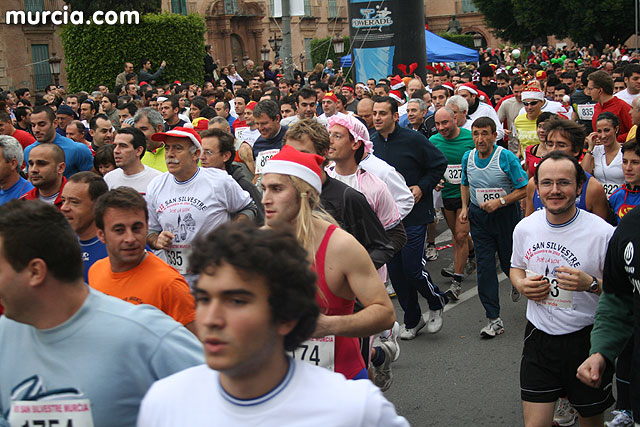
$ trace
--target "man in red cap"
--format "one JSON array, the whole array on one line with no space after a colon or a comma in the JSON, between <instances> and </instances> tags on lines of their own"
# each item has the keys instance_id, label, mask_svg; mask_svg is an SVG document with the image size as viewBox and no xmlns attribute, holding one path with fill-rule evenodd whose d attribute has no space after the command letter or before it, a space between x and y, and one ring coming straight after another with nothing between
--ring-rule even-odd
<instances>
[{"instance_id":1,"label":"man in red cap","mask_svg":"<svg viewBox=\"0 0 640 427\"><path fill-rule=\"evenodd\" d=\"M164 141L165 155L168 172L153 179L147 187L147 199L149 211L149 234L146 241L152 249L164 250L167 262L185 276L190 272L187 260L191 252L191 243L198 233L207 232L232 219L248 218L253 220L256 216L257 209L249 194L241 188L233 178L224 171L216 168L199 168L198 163L203 150L200 136L193 129L178 127L166 132L157 132L152 137L152 141Z\"/></svg>"},{"instance_id":2,"label":"man in red cap","mask_svg":"<svg viewBox=\"0 0 640 427\"><path fill-rule=\"evenodd\" d=\"M323 97L321 101L323 112L324 113L318 117L322 120L326 120L337 113L337 107L338 99L336 95L332 92L327 92Z\"/></svg>"},{"instance_id":3,"label":"man in red cap","mask_svg":"<svg viewBox=\"0 0 640 427\"><path fill-rule=\"evenodd\" d=\"M286 144L278 154L268 160L263 170L262 186L264 191L262 202L265 208L267 225L272 227L293 226L297 239L314 258L313 268L318 276L316 299L322 311L311 339L308 343L310 349L317 348L318 364L331 370L342 373L347 379L368 379L366 365L360 353L360 346L357 337L372 335L392 327L395 317L392 304L370 258L365 250L354 237L327 220L331 219L320 207L320 195L323 186L321 166L325 159L315 154L299 152ZM293 357L309 361L314 351L294 351ZM356 297L364 308L355 314L353 309Z\"/></svg>"},{"instance_id":4,"label":"man in red cap","mask_svg":"<svg viewBox=\"0 0 640 427\"><path fill-rule=\"evenodd\" d=\"M358 101L355 96L355 90L352 84L346 83L342 86L341 91L342 95L344 95L348 102L345 105L345 110L351 112L355 114L357 113L357 109Z\"/></svg>"}]
</instances>

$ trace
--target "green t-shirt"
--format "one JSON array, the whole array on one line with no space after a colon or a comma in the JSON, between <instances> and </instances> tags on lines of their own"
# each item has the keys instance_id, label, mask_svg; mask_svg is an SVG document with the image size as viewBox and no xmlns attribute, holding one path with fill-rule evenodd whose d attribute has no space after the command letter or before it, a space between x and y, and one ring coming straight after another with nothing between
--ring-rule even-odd
<instances>
[{"instance_id":1,"label":"green t-shirt","mask_svg":"<svg viewBox=\"0 0 640 427\"><path fill-rule=\"evenodd\" d=\"M447 159L448 165L444 177L445 182L442 191L442 198L460 198L460 183L462 175L462 167L461 162L464 154L475 147L473 140L471 131L466 129L460 128L460 134L455 138L447 141L440 133L436 134L430 137L430 141L444 154Z\"/></svg>"}]
</instances>

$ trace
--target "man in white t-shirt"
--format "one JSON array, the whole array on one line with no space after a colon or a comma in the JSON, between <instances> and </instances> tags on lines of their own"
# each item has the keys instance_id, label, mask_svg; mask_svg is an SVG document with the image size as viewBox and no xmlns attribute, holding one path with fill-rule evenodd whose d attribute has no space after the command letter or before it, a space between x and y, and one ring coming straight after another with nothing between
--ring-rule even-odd
<instances>
[{"instance_id":1,"label":"man in white t-shirt","mask_svg":"<svg viewBox=\"0 0 640 427\"><path fill-rule=\"evenodd\" d=\"M591 330L593 326L595 312L601 290L601 279L608 242L614 229L598 216L577 208L575 202L586 176L575 158L562 152L554 151L543 158L536 171L534 177L541 200L545 207L522 220L514 230L510 277L513 284L521 294L528 298L526 330L520 376L521 393L525 426L552 425L555 403L558 398L566 396L579 415L581 426L603 426L603 413L613 402L611 391L612 371L607 372L600 388L594 389L580 382L576 377L576 369L589 354Z\"/></svg>"},{"instance_id":2,"label":"man in white t-shirt","mask_svg":"<svg viewBox=\"0 0 640 427\"><path fill-rule=\"evenodd\" d=\"M622 91L615 94L615 96L625 101L631 106L634 99L640 92L640 64L635 63L625 66L624 71L624 82L627 88Z\"/></svg>"},{"instance_id":3,"label":"man in white t-shirt","mask_svg":"<svg viewBox=\"0 0 640 427\"><path fill-rule=\"evenodd\" d=\"M296 93L296 115L282 119L280 124L286 126L290 126L301 120L308 119L313 119L326 126L327 121L316 116L317 98L317 94L315 90L309 87L303 87Z\"/></svg>"},{"instance_id":4,"label":"man in white t-shirt","mask_svg":"<svg viewBox=\"0 0 640 427\"><path fill-rule=\"evenodd\" d=\"M147 197L149 213L149 234L146 241L150 247L157 250L164 249L167 262L184 275L189 274L188 258L191 251L191 244L197 233L205 233L232 219L256 219L257 207L247 192L243 190L231 176L222 170L214 168L200 168L198 164L202 151L201 137L192 129L177 127L167 132L160 132L153 135L151 139L165 143L165 155L168 172L154 178L148 186Z\"/></svg>"},{"instance_id":5,"label":"man in white t-shirt","mask_svg":"<svg viewBox=\"0 0 640 427\"><path fill-rule=\"evenodd\" d=\"M147 188L152 179L163 173L144 164L140 161L146 152L146 138L143 132L134 127L126 127L120 129L114 140L114 157L117 168L105 175L104 179L110 189L126 186L133 188L145 197L147 192Z\"/></svg>"},{"instance_id":6,"label":"man in white t-shirt","mask_svg":"<svg viewBox=\"0 0 640 427\"><path fill-rule=\"evenodd\" d=\"M342 375L290 357L287 352L303 353L297 348L314 332L319 314L316 298L316 276L313 272L306 253L290 232L226 224L196 241L190 261L193 270L199 277L195 288L197 333L204 346L206 364L185 370L153 385L142 402L138 420L138 427L154 427L187 425L191 427L249 425L274 426L290 425L305 426L327 425L336 426L409 426L404 418L397 415L394 407L369 380L349 381ZM324 356L325 342L319 340L308 353Z\"/></svg>"}]
</instances>

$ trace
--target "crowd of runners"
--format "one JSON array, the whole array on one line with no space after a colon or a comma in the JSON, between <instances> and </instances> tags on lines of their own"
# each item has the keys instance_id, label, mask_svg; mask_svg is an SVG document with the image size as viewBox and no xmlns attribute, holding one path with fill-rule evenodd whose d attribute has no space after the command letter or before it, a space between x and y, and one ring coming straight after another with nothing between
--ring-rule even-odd
<instances>
[{"instance_id":1,"label":"crowd of runners","mask_svg":"<svg viewBox=\"0 0 640 427\"><path fill-rule=\"evenodd\" d=\"M500 317L498 268L510 278L511 300L527 299L519 384L525 426L600 426L611 409L609 427L634 426L633 414L640 410L640 358L640 272L634 244L639 244L640 146L635 133L640 120L640 60L623 46L603 50L533 47L526 55L512 49L482 51L480 65L431 64L425 77L395 75L353 83L329 61L288 81L282 74L282 62L223 66L206 54L204 86L182 81L161 85L164 60L154 74L150 60L142 59L138 73L129 61L115 80L75 94L51 84L43 93L24 88L0 92L0 426L82 426L281 425L400 426L409 424L383 394L393 383L393 367L402 346L424 331L435 335L445 326L444 306L457 303L467 286L464 279L474 274L487 325L475 333L479 339L498 339L509 326ZM452 235L453 263L437 273L429 270L438 253L435 243L437 221L445 221Z\"/></svg>"}]
</instances>

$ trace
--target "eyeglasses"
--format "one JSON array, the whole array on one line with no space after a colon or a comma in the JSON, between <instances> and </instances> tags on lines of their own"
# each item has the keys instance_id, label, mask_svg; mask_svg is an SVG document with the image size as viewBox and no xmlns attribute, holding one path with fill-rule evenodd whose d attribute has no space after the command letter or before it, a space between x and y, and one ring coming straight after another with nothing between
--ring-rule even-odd
<instances>
[{"instance_id":1,"label":"eyeglasses","mask_svg":"<svg viewBox=\"0 0 640 427\"><path fill-rule=\"evenodd\" d=\"M574 184L574 182L570 180L559 180L554 182L553 180L549 180L545 179L545 180L540 181L539 186L545 188L551 188L555 185L559 187L560 188L566 188Z\"/></svg>"},{"instance_id":2,"label":"eyeglasses","mask_svg":"<svg viewBox=\"0 0 640 427\"><path fill-rule=\"evenodd\" d=\"M523 105L526 106L535 106L540 101L523 101Z\"/></svg>"}]
</instances>

